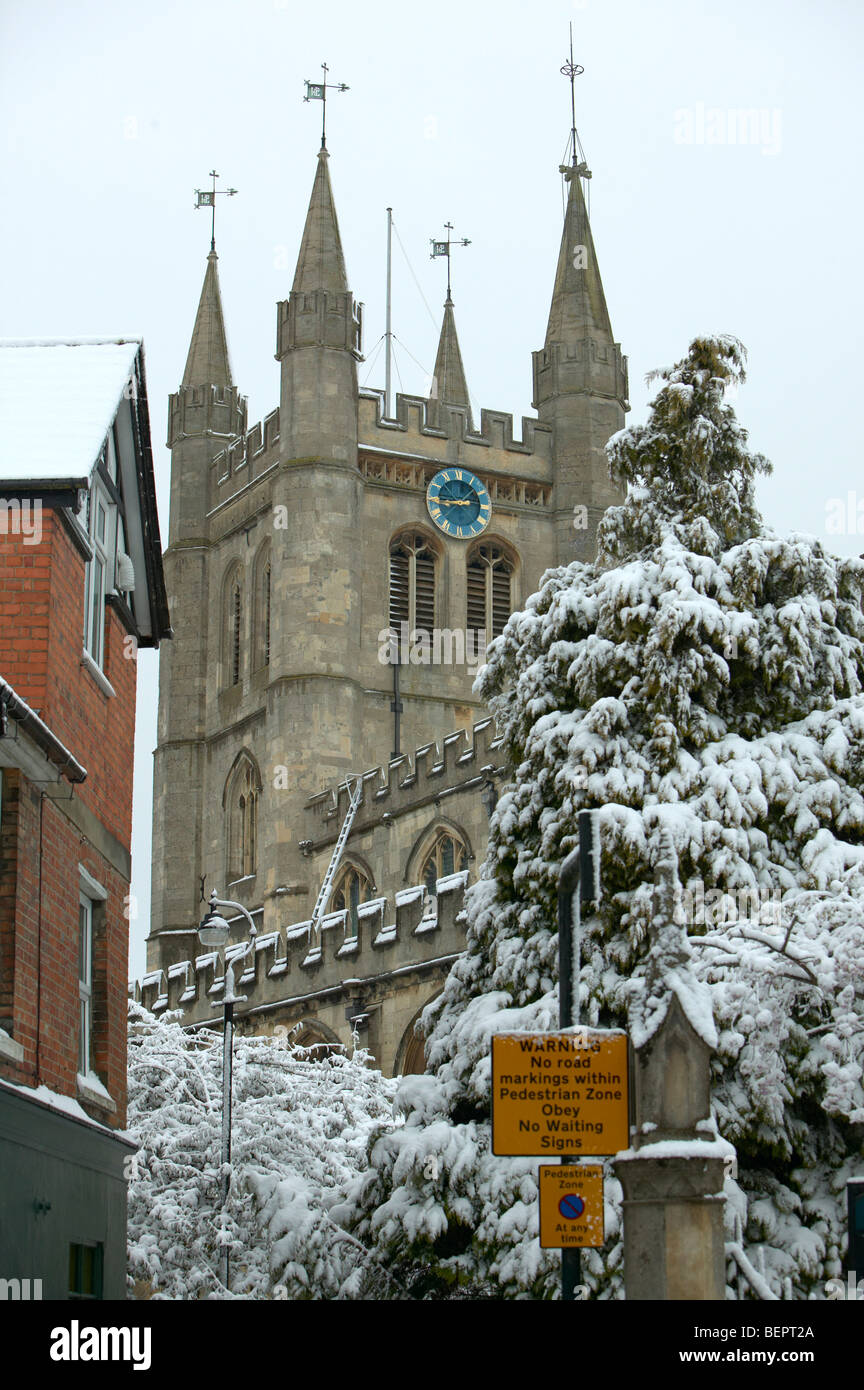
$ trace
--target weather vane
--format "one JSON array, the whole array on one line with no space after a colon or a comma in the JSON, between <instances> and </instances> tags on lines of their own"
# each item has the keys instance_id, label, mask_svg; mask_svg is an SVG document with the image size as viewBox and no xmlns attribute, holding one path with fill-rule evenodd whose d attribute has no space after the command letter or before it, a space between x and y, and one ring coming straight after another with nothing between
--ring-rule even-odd
<instances>
[{"instance_id":1,"label":"weather vane","mask_svg":"<svg viewBox=\"0 0 864 1390\"><path fill-rule=\"evenodd\" d=\"M469 239L451 240L450 234L454 225L448 222L445 226L447 237L446 241L431 239L432 251L430 257L432 259L443 256L447 257L447 300L451 299L451 277L450 273L451 265L450 259L452 246L467 246L471 244Z\"/></svg>"},{"instance_id":2,"label":"weather vane","mask_svg":"<svg viewBox=\"0 0 864 1390\"><path fill-rule=\"evenodd\" d=\"M571 124L572 168L561 166L561 172L565 175L565 179L569 181L574 171L586 178L591 178L584 156L580 164L579 156L582 152L576 129L575 114L575 79L584 72L584 67L574 62L572 26L572 21L569 26L570 38L570 54L569 59L560 69L561 74L568 78L571 90Z\"/></svg>"},{"instance_id":3,"label":"weather vane","mask_svg":"<svg viewBox=\"0 0 864 1390\"><path fill-rule=\"evenodd\" d=\"M215 252L215 211L216 205L215 200L217 195L233 196L239 191L233 188L222 190L216 190L216 179L220 177L216 171L210 171L210 176L214 182L211 190L196 190L196 201L195 208L207 207L211 208L211 252Z\"/></svg>"},{"instance_id":4,"label":"weather vane","mask_svg":"<svg viewBox=\"0 0 864 1390\"><path fill-rule=\"evenodd\" d=\"M306 93L303 99L305 103L314 100L322 100L322 129L321 150L326 149L326 92L328 87L341 93L350 89L345 83L331 84L326 81L329 69L326 63L321 64L325 79L321 82L313 82L305 79Z\"/></svg>"}]
</instances>

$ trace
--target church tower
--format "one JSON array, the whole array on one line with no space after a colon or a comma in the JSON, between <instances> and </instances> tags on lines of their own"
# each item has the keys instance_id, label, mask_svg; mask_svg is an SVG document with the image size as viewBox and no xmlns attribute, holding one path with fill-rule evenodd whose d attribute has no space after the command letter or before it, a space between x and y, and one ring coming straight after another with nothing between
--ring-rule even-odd
<instances>
[{"instance_id":1,"label":"church tower","mask_svg":"<svg viewBox=\"0 0 864 1390\"><path fill-rule=\"evenodd\" d=\"M629 409L627 366L612 331L582 187L582 174L588 175L584 164L574 164L561 170L570 187L544 347L533 355L533 403L540 419L553 427L554 499L557 563L564 564L575 558L589 563L594 558L597 527L605 509L624 500L608 476L604 447L610 437L624 427L624 413Z\"/></svg>"},{"instance_id":2,"label":"church tower","mask_svg":"<svg viewBox=\"0 0 864 1390\"><path fill-rule=\"evenodd\" d=\"M158 740L154 763L154 811L151 921L166 929L188 929L198 898L189 864L201 862L206 750L206 691L211 674L207 627L202 618L210 603L212 572L208 516L213 460L229 440L246 433L246 402L235 387L231 373L214 246L210 251L181 386L169 399L167 444L172 456L168 546L163 560L170 610L183 636L179 645L167 644L161 655Z\"/></svg>"},{"instance_id":3,"label":"church tower","mask_svg":"<svg viewBox=\"0 0 864 1390\"><path fill-rule=\"evenodd\" d=\"M616 495L609 483L603 444L624 422L627 364L613 338L581 187L581 170L573 171L545 344L534 356L535 417L515 422L504 410L473 408L448 285L430 396L398 394L390 414L384 391L358 388L362 314L349 286L330 173L330 158L322 140L291 291L277 309L278 408L249 430L229 364L215 256L211 253L181 387L170 399L169 447L172 453L170 539L165 561L175 639L162 656L155 780L153 906L146 988L204 1021L219 980L200 985L207 964L192 933L202 913L201 886L244 905L258 924L258 949L243 983L254 1028L297 1024L305 1041L346 1042L361 1019L365 1043L387 1072L423 1067L412 1022L438 990L461 947L457 899L485 856L489 813L505 777L493 726L472 687L486 647L554 565L593 554L596 523ZM358 777L362 796L315 939L307 927Z\"/></svg>"}]
</instances>

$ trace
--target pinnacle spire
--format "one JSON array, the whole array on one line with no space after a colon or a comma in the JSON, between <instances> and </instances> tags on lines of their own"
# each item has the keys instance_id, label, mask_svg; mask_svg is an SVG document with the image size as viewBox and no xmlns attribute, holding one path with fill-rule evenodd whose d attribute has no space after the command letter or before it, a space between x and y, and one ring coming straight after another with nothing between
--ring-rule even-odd
<instances>
[{"instance_id":1,"label":"pinnacle spire","mask_svg":"<svg viewBox=\"0 0 864 1390\"><path fill-rule=\"evenodd\" d=\"M332 190L327 164L329 157L327 150L323 146L318 155L318 162L300 248L291 294L299 292L310 293L317 290L345 293L349 290L345 264Z\"/></svg>"},{"instance_id":2,"label":"pinnacle spire","mask_svg":"<svg viewBox=\"0 0 864 1390\"><path fill-rule=\"evenodd\" d=\"M470 401L455 322L453 300L448 296L446 301L434 371L434 398L442 404L461 406L467 409L470 423Z\"/></svg>"},{"instance_id":3,"label":"pinnacle spire","mask_svg":"<svg viewBox=\"0 0 864 1390\"><path fill-rule=\"evenodd\" d=\"M612 339L613 335L582 189L580 173L586 166L580 165L562 170L569 181L569 193L545 342L547 347L554 342L571 342L584 336L585 330L597 330Z\"/></svg>"},{"instance_id":4,"label":"pinnacle spire","mask_svg":"<svg viewBox=\"0 0 864 1390\"><path fill-rule=\"evenodd\" d=\"M188 355L182 379L182 386L216 385L220 387L233 386L218 277L216 252L212 249L207 258L207 265Z\"/></svg>"}]
</instances>

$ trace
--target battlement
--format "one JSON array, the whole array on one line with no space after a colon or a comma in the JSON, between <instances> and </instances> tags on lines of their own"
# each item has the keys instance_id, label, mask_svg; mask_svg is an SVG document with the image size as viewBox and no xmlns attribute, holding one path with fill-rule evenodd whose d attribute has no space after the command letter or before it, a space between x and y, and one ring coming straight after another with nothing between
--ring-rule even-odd
<instances>
[{"instance_id":1,"label":"battlement","mask_svg":"<svg viewBox=\"0 0 864 1390\"><path fill-rule=\"evenodd\" d=\"M172 448L185 437L203 434L231 439L245 433L247 402L234 386L191 385L181 387L169 397L167 447Z\"/></svg>"},{"instance_id":2,"label":"battlement","mask_svg":"<svg viewBox=\"0 0 864 1390\"><path fill-rule=\"evenodd\" d=\"M258 422L242 435L233 439L214 459L212 464L216 487L221 488L235 481L247 482L264 471L263 462L265 456L270 454L278 444L280 436L280 414L278 406L262 422Z\"/></svg>"},{"instance_id":3,"label":"battlement","mask_svg":"<svg viewBox=\"0 0 864 1390\"><path fill-rule=\"evenodd\" d=\"M257 935L252 953L235 973L237 989L248 997L240 1012L251 1015L322 999L395 972L402 974L439 964L442 957L455 956L464 949L464 895L468 874L465 870L438 880L432 897L422 884L396 892L392 899L381 897L359 904L353 926L346 909L323 916L317 933L312 936L310 920L302 921L280 930ZM132 988L134 998L152 1012L180 1010L189 1024L219 1020L216 1011L225 989L225 964L242 955L248 927L242 917L230 921L238 939L227 946L224 960L213 950L147 973Z\"/></svg>"},{"instance_id":4,"label":"battlement","mask_svg":"<svg viewBox=\"0 0 864 1390\"><path fill-rule=\"evenodd\" d=\"M384 391L363 389L359 393L360 442L388 448L388 441L395 451L406 446L398 444L400 436L413 435L431 442L453 440L485 450L528 456L547 464L551 457L552 427L530 417L522 417L522 439L514 438L512 413L482 408L480 431L470 431L467 409L419 396L397 393L395 401L395 420L384 416Z\"/></svg>"},{"instance_id":5,"label":"battlement","mask_svg":"<svg viewBox=\"0 0 864 1390\"><path fill-rule=\"evenodd\" d=\"M483 781L493 771L499 771L501 742L490 717L473 725L470 735L462 729L443 738L441 748L433 741L417 749L412 758L406 754L363 773L361 801L353 826L353 833L363 830L388 815L394 817L427 801L432 802L470 783ZM348 810L348 784L346 780L335 787L329 786L306 801L308 824L307 837L313 842L335 835Z\"/></svg>"}]
</instances>

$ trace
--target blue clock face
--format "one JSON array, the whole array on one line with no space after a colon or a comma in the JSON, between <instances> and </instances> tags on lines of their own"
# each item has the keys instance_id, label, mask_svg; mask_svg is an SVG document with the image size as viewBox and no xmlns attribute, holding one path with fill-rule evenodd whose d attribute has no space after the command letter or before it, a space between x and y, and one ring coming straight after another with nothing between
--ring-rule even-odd
<instances>
[{"instance_id":1,"label":"blue clock face","mask_svg":"<svg viewBox=\"0 0 864 1390\"><path fill-rule=\"evenodd\" d=\"M449 467L438 472L427 487L427 507L435 525L449 537L457 539L469 539L481 533L488 524L491 517L491 502L488 491L481 481L465 468Z\"/></svg>"}]
</instances>

